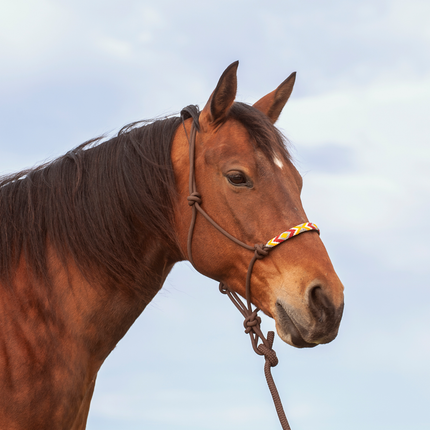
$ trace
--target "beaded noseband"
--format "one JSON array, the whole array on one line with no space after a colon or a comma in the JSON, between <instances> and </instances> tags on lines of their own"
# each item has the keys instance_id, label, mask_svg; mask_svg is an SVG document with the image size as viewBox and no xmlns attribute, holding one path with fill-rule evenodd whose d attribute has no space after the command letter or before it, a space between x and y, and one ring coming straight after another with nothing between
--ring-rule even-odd
<instances>
[{"instance_id":1,"label":"beaded noseband","mask_svg":"<svg viewBox=\"0 0 430 430\"><path fill-rule=\"evenodd\" d=\"M260 329L261 319L258 315L259 308L252 309L250 285L253 267L256 261L267 256L270 250L289 239L302 233L313 231L319 232L318 226L309 222L293 227L270 240L265 245L259 244L251 246L234 237L217 224L201 207L201 195L197 192L195 176L195 145L196 135L199 128L198 119L193 114L193 120L189 141L189 158L190 162L188 203L192 208L192 217L188 234L187 245L188 260L194 265L192 254L192 243L193 233L198 211L214 227L224 235L237 244L255 253L248 267L246 279L246 306L238 295L221 282L219 286L220 292L228 296L244 318L245 333L250 335L252 347L257 354L265 356L265 374L268 386L272 396L279 419L283 430L291 430L287 419L275 384L270 369L279 363L275 352L272 348L274 337L274 331L269 331L266 338ZM185 132L188 137L183 119L191 112L186 108L181 112ZM258 344L259 338L263 343Z\"/></svg>"}]
</instances>

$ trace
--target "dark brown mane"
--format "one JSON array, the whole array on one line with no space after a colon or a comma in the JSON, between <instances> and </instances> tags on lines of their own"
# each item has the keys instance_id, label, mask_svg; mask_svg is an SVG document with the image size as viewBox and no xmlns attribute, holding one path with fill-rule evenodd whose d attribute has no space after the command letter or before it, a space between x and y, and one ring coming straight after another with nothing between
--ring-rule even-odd
<instances>
[{"instance_id":1,"label":"dark brown mane","mask_svg":"<svg viewBox=\"0 0 430 430\"><path fill-rule=\"evenodd\" d=\"M48 240L64 261L70 256L86 276L103 276L113 285L120 283L136 294L139 290L139 279L148 274L145 268L136 269L147 246L148 233L175 246L172 231L173 211L176 194L173 169L171 161L171 147L174 134L182 120L180 116L150 122L138 122L126 126L113 139L103 142L98 139L91 140L70 151L62 157L38 167L0 178L0 280L10 284L21 255L25 256L28 266L39 279L49 280L46 257L46 246ZM246 127L258 147L267 155L280 154L289 158L282 136L264 115L250 106L235 102L229 114ZM196 106L187 107L185 115L198 120L199 112Z\"/></svg>"},{"instance_id":2,"label":"dark brown mane","mask_svg":"<svg viewBox=\"0 0 430 430\"><path fill-rule=\"evenodd\" d=\"M182 120L178 116L147 123L133 123L123 128L116 137L102 143L97 139L84 143L56 160L0 179L0 278L9 283L23 252L29 266L37 277L48 279L46 259L46 241L50 242L64 260L70 255L83 272L89 275L101 269L115 283L121 280L121 284L136 288L139 277L134 271L145 247L145 231L169 241L172 236L173 203L176 195L173 170L170 153L173 135Z\"/></svg>"}]
</instances>

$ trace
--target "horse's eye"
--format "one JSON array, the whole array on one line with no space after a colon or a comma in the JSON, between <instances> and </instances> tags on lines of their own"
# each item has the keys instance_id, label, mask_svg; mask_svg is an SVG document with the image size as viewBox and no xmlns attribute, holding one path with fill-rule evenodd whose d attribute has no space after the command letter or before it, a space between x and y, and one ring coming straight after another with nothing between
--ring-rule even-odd
<instances>
[{"instance_id":1,"label":"horse's eye","mask_svg":"<svg viewBox=\"0 0 430 430\"><path fill-rule=\"evenodd\" d=\"M248 181L246 177L243 173L237 172L233 172L235 173L230 173L226 175L228 180L231 184L236 186L247 185L248 183Z\"/></svg>"}]
</instances>

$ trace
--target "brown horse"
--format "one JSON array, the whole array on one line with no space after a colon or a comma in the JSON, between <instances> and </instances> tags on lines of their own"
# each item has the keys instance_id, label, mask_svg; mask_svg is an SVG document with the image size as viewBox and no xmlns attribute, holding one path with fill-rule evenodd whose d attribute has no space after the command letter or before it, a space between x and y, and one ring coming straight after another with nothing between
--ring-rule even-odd
<instances>
[{"instance_id":1,"label":"brown horse","mask_svg":"<svg viewBox=\"0 0 430 430\"><path fill-rule=\"evenodd\" d=\"M188 204L189 138L193 122L200 126L195 141L195 175L197 188L202 196L201 205L217 224L243 242L250 244L265 242L288 228L307 221L300 199L302 180L292 163L281 135L273 125L291 94L295 78L294 73L275 90L251 106L235 102L237 63L233 63L224 72L204 109L199 113L196 107L189 107L185 116L126 126L111 140L101 143L95 140L85 143L60 158L36 168L0 179L0 280L1 284L0 383L0 429L5 430L80 430L85 428L97 372L108 355L158 291L175 263L188 258L187 236L192 214ZM273 250L268 257L256 263L252 277L252 302L275 320L278 333L285 342L297 347L310 347L333 340L337 333L343 309L343 289L318 234L314 232L298 236ZM237 245L211 226L203 216L197 216L192 241L193 263L200 272L227 285L230 289L245 297L245 279L250 257L250 251Z\"/></svg>"}]
</instances>

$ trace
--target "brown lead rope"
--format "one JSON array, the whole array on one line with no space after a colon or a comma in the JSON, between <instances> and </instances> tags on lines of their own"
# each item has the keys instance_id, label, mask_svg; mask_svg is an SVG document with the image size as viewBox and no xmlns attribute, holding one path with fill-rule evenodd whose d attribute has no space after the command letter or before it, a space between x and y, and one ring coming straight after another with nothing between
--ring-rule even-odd
<instances>
[{"instance_id":1,"label":"brown lead rope","mask_svg":"<svg viewBox=\"0 0 430 430\"><path fill-rule=\"evenodd\" d=\"M201 196L197 191L196 187L194 162L195 158L195 141L198 128L198 118L192 115L189 108L185 108L182 112L183 118L188 114L193 116L193 123L189 139L189 154L190 164L188 204L192 207L192 218L189 230L187 244L187 251L190 262L194 265L192 254L192 238L197 215L197 211L203 215L207 221L228 238L237 244L247 249L255 252L253 257L249 265L246 280L246 306L242 301L238 295L221 282L219 286L221 293L226 294L244 317L244 321L245 333L250 335L251 343L254 350L257 354L265 356L265 366L264 370L268 386L271 393L280 422L283 430L291 430L283 408L281 400L271 373L271 367L278 365L278 359L275 352L272 348L274 337L274 331L268 331L267 339L263 334L260 327L261 319L258 315L259 308L252 309L250 288L252 271L256 260L264 258L268 254L270 249L258 244L253 247L239 240L228 233L211 218L201 207ZM259 338L263 342L258 344Z\"/></svg>"}]
</instances>

